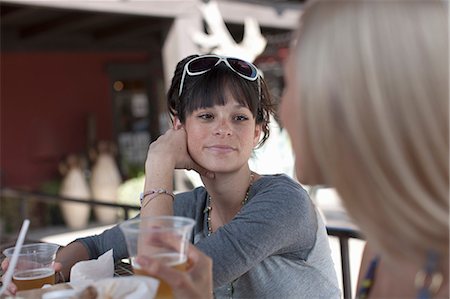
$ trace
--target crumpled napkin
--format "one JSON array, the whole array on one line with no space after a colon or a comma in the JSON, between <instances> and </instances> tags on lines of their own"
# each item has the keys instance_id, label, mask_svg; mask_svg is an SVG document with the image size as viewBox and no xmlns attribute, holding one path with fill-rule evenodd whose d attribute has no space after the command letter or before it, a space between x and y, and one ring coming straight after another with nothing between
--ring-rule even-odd
<instances>
[{"instance_id":1,"label":"crumpled napkin","mask_svg":"<svg viewBox=\"0 0 450 299\"><path fill-rule=\"evenodd\" d=\"M88 285L98 280L108 278L112 278L114 275L113 249L112 249L102 255L97 259L84 261L80 261L73 266L70 273L70 283L73 288L78 289L83 288Z\"/></svg>"},{"instance_id":2,"label":"crumpled napkin","mask_svg":"<svg viewBox=\"0 0 450 299\"><path fill-rule=\"evenodd\" d=\"M118 277L103 279L88 285L84 288L72 289L56 290L45 293L42 296L43 299L151 299L155 297L159 286L159 280L145 276L128 276L126 277Z\"/></svg>"},{"instance_id":3,"label":"crumpled napkin","mask_svg":"<svg viewBox=\"0 0 450 299\"><path fill-rule=\"evenodd\" d=\"M101 281L96 282L94 286L98 292L97 299L151 299L155 297L159 284L158 280L150 277L137 275L139 276L118 277L100 280Z\"/></svg>"},{"instance_id":4,"label":"crumpled napkin","mask_svg":"<svg viewBox=\"0 0 450 299\"><path fill-rule=\"evenodd\" d=\"M77 294L81 294L89 287L95 288L97 295L96 299L145 299L150 299L155 297L159 284L159 280L150 277L137 275L124 277L114 277L113 248L95 260L81 261L77 263L72 267L70 277L70 284Z\"/></svg>"}]
</instances>

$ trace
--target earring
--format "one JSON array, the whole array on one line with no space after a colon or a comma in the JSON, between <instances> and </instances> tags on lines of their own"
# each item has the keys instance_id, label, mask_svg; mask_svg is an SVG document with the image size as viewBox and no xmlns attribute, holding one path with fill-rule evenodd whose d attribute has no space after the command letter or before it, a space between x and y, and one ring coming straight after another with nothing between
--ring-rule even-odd
<instances>
[{"instance_id":1,"label":"earring","mask_svg":"<svg viewBox=\"0 0 450 299\"><path fill-rule=\"evenodd\" d=\"M418 271L415 277L415 286L418 290L417 299L426 299L430 298L433 294L437 293L441 286L443 281L443 276L441 272L437 272L439 258L437 253L431 249L427 255L427 260L424 268Z\"/></svg>"}]
</instances>

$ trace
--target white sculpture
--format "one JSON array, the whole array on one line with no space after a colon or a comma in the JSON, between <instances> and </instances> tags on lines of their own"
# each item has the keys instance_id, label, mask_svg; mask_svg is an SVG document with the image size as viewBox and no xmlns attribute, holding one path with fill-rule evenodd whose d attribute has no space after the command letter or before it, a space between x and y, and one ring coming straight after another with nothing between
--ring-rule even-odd
<instances>
[{"instance_id":1,"label":"white sculpture","mask_svg":"<svg viewBox=\"0 0 450 299\"><path fill-rule=\"evenodd\" d=\"M242 42L238 44L235 41L228 30L222 17L217 2L215 1L209 1L208 3L202 4L199 8L206 23L208 34L201 32L195 32L192 37L195 43L199 46L202 53L214 53L214 54L230 56L243 59L252 63L264 50L268 41L262 36L258 22L254 18L248 17L244 19L244 34Z\"/></svg>"}]
</instances>

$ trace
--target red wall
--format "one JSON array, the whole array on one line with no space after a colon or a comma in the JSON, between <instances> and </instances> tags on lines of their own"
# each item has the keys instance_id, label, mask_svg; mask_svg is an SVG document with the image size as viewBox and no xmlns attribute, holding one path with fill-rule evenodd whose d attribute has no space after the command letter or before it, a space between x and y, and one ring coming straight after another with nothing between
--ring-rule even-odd
<instances>
[{"instance_id":1,"label":"red wall","mask_svg":"<svg viewBox=\"0 0 450 299\"><path fill-rule=\"evenodd\" d=\"M91 114L95 116L97 129L97 140L112 140L113 134L112 105L109 82L106 66L111 63L121 63L146 62L149 56L144 53L72 53L60 52L46 53L1 53L0 134L0 176L2 186L34 188L46 180L58 178L58 163L68 153L83 153L86 149L87 116Z\"/></svg>"}]
</instances>

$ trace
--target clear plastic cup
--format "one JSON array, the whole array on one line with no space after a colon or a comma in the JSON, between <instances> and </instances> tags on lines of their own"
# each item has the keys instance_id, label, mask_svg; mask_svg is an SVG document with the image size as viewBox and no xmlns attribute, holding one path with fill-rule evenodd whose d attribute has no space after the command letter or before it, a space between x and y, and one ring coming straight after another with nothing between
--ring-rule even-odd
<instances>
[{"instance_id":1,"label":"clear plastic cup","mask_svg":"<svg viewBox=\"0 0 450 299\"><path fill-rule=\"evenodd\" d=\"M147 217L123 222L120 227L124 233L130 258L135 275L149 275L136 263L135 258L139 255L146 256L154 259L158 259L180 271L186 271L187 267L187 251L195 221L191 218L172 216L158 216L156 217ZM172 298L172 292L169 286L165 283L161 281L155 298L161 299L164 298Z\"/></svg>"},{"instance_id":2,"label":"clear plastic cup","mask_svg":"<svg viewBox=\"0 0 450 299\"><path fill-rule=\"evenodd\" d=\"M59 245L48 243L35 243L23 245L19 253L17 264L14 270L13 278L13 282L17 287L19 291L41 288L44 284L55 284L55 273L53 266ZM14 247L4 249L3 254L11 260L14 251Z\"/></svg>"}]
</instances>

